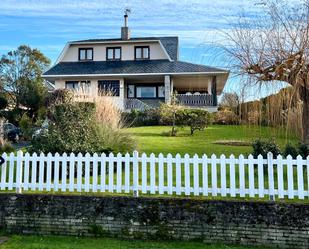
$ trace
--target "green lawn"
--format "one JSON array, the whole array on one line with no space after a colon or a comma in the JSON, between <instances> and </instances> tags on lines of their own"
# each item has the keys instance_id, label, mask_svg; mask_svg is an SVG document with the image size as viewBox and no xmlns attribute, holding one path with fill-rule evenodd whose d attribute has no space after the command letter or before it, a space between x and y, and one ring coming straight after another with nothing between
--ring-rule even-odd
<instances>
[{"instance_id":1,"label":"green lawn","mask_svg":"<svg viewBox=\"0 0 309 249\"><path fill-rule=\"evenodd\" d=\"M43 236L14 236L9 239L9 241L0 246L1 249L44 249L83 249L87 248L96 249L102 248L107 249L152 249L179 249L222 249L242 249L257 248L255 247L234 246L218 245L210 245L204 244L200 242L182 242L178 241L164 242L154 241L128 240L124 240L105 238L83 238L73 237L51 236L41 237Z\"/></svg>"},{"instance_id":2,"label":"green lawn","mask_svg":"<svg viewBox=\"0 0 309 249\"><path fill-rule=\"evenodd\" d=\"M283 147L287 141L298 142L294 136L287 140L285 131L267 127L250 126L232 126L214 125L209 127L204 131L197 131L192 137L189 133L188 127L180 130L178 136L174 137L163 136L162 134L170 129L170 127L160 126L130 128L126 130L135 136L138 142L139 151L149 154L153 151L156 155L161 152L166 155L168 153L176 154L177 153L183 154L188 153L191 155L197 154L201 155L205 153L209 155L213 153L219 155L223 153L227 156L233 154L237 156L240 154L249 154L252 150L251 146L235 146L216 144L217 140L234 140L243 141L249 143L258 138L267 138L276 137L276 141ZM212 180L211 169L212 165L208 164L208 188L212 187L211 178ZM217 168L217 186L221 187L220 165L218 163ZM226 168L226 186L230 187L230 174L229 167ZM190 169L190 181L191 187L193 187L194 177L193 166ZM268 174L266 170L264 172L264 187L268 189ZM239 175L238 166L235 170L236 182L236 187L239 188ZM293 167L294 182L294 186L297 186L297 168ZM249 188L248 173L248 167L245 167L246 188ZM150 185L150 168L148 162L147 171L147 185ZM254 182L255 187L258 187L257 168L254 168L256 172ZM166 186L167 184L167 167L165 167L164 180ZM175 187L176 175L174 167L172 180ZM185 183L183 166L181 170L182 183ZM98 195L116 195L116 193L100 193L99 191ZM305 177L304 182L304 188L308 190L308 183ZM287 172L285 167L284 172L284 181L287 182ZM158 187L159 181L158 174L156 174L155 183ZM24 193L38 193L39 191L28 190ZM275 188L277 188L277 174L275 170ZM117 181L117 174L115 173L113 179L115 185ZM125 175L123 170L122 175L122 184L124 184ZM199 182L203 181L200 167ZM109 184L109 177L107 174L105 184ZM131 184L133 184L132 170L131 172L130 179ZM142 176L142 170L140 165L139 171L139 175ZM92 176L89 183L92 184ZM97 183L100 184L100 176ZM265 196L266 201L269 196ZM306 169L303 174L306 175ZM140 185L142 180L140 176ZM48 193L57 193L49 191ZM227 200L227 197L222 198ZM5 192L10 192L6 190ZM75 194L80 194L76 192ZM83 192L82 194L87 194Z\"/></svg>"},{"instance_id":3,"label":"green lawn","mask_svg":"<svg viewBox=\"0 0 309 249\"><path fill-rule=\"evenodd\" d=\"M153 126L130 128L126 130L135 136L138 144L138 148L140 152L152 153L152 152L156 154L161 153L165 154L169 153L176 154L178 153L183 154L187 153L191 155L197 154L199 155L206 154L210 155L214 153L218 155L220 154L231 155L248 154L252 152L251 146L241 146L216 144L215 142L222 140L234 140L247 142L251 142L258 138L275 138L280 147L284 147L287 142L289 141L294 143L298 141L295 136L287 135L285 130L277 128L255 126L233 125L212 125L203 131L197 131L191 136L188 128L180 129L176 137L169 137L161 134L170 130L170 127L164 126Z\"/></svg>"}]
</instances>

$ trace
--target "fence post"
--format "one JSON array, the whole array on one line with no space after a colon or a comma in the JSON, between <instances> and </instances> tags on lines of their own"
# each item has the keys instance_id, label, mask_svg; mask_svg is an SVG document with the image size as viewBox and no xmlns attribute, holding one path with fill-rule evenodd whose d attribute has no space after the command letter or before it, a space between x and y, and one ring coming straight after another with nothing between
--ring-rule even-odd
<instances>
[{"instance_id":1,"label":"fence post","mask_svg":"<svg viewBox=\"0 0 309 249\"><path fill-rule=\"evenodd\" d=\"M273 160L273 154L270 152L268 152L267 156L268 174L268 182L269 194L269 198L271 201L275 201L274 188L274 177Z\"/></svg>"},{"instance_id":2,"label":"fence post","mask_svg":"<svg viewBox=\"0 0 309 249\"><path fill-rule=\"evenodd\" d=\"M16 166L17 164L16 175L16 192L17 194L21 194L22 192L22 177L23 173L22 166L23 165L22 162L23 153L22 151L18 151L17 154L17 161Z\"/></svg>"},{"instance_id":3,"label":"fence post","mask_svg":"<svg viewBox=\"0 0 309 249\"><path fill-rule=\"evenodd\" d=\"M134 197L138 197L139 195L138 189L139 181L139 176L138 172L139 174L138 163L138 153L139 152L135 151L133 153L133 195Z\"/></svg>"}]
</instances>

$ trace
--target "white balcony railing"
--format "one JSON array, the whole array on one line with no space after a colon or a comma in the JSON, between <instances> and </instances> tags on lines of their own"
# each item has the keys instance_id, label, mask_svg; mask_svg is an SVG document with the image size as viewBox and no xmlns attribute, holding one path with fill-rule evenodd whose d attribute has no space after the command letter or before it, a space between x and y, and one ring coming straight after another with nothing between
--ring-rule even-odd
<instances>
[{"instance_id":1,"label":"white balcony railing","mask_svg":"<svg viewBox=\"0 0 309 249\"><path fill-rule=\"evenodd\" d=\"M195 106L199 107L208 106L213 106L214 104L213 99L213 95L207 94L195 94L191 95L185 94L177 94L176 97L180 104L186 106Z\"/></svg>"}]
</instances>

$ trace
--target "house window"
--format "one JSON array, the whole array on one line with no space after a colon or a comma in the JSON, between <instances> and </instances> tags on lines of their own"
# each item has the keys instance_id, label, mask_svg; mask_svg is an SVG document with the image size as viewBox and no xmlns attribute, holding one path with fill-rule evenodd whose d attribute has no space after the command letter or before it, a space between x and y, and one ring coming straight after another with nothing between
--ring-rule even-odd
<instances>
[{"instance_id":1,"label":"house window","mask_svg":"<svg viewBox=\"0 0 309 249\"><path fill-rule=\"evenodd\" d=\"M112 93L113 96L119 96L120 88L120 84L119 80L101 80L99 81L98 82L98 86L99 94L105 94L103 93L108 92Z\"/></svg>"},{"instance_id":2,"label":"house window","mask_svg":"<svg viewBox=\"0 0 309 249\"><path fill-rule=\"evenodd\" d=\"M137 60L150 59L150 50L149 46L136 46L135 49L135 59Z\"/></svg>"},{"instance_id":3,"label":"house window","mask_svg":"<svg viewBox=\"0 0 309 249\"><path fill-rule=\"evenodd\" d=\"M79 48L79 59L80 61L84 61L93 60L93 48Z\"/></svg>"},{"instance_id":4,"label":"house window","mask_svg":"<svg viewBox=\"0 0 309 249\"><path fill-rule=\"evenodd\" d=\"M158 89L158 98L164 98L165 96L165 87L163 86L159 86Z\"/></svg>"},{"instance_id":5,"label":"house window","mask_svg":"<svg viewBox=\"0 0 309 249\"><path fill-rule=\"evenodd\" d=\"M141 85L129 84L127 87L127 97L130 98L164 98L165 96L165 87L161 85L144 85L146 84Z\"/></svg>"},{"instance_id":6,"label":"house window","mask_svg":"<svg viewBox=\"0 0 309 249\"><path fill-rule=\"evenodd\" d=\"M80 92L80 93L89 94L90 92L90 80L85 80L87 81L66 81L65 84L65 88L68 89Z\"/></svg>"},{"instance_id":7,"label":"house window","mask_svg":"<svg viewBox=\"0 0 309 249\"><path fill-rule=\"evenodd\" d=\"M66 81L65 84L65 88L68 89L73 90L77 89L78 83L78 81Z\"/></svg>"},{"instance_id":8,"label":"house window","mask_svg":"<svg viewBox=\"0 0 309 249\"><path fill-rule=\"evenodd\" d=\"M136 88L136 97L139 98L156 98L157 92L156 94L157 88L154 86L139 86L137 87Z\"/></svg>"},{"instance_id":9,"label":"house window","mask_svg":"<svg viewBox=\"0 0 309 249\"><path fill-rule=\"evenodd\" d=\"M121 47L109 47L107 48L106 49L106 60L121 60Z\"/></svg>"},{"instance_id":10,"label":"house window","mask_svg":"<svg viewBox=\"0 0 309 249\"><path fill-rule=\"evenodd\" d=\"M128 98L134 98L135 96L135 85L128 85Z\"/></svg>"}]
</instances>

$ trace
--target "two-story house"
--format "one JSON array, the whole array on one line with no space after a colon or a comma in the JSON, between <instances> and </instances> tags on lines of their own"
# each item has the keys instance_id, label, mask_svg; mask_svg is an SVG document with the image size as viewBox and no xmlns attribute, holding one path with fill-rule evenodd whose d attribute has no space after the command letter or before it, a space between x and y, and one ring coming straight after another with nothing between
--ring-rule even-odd
<instances>
[{"instance_id":1,"label":"two-story house","mask_svg":"<svg viewBox=\"0 0 309 249\"><path fill-rule=\"evenodd\" d=\"M177 98L182 105L206 108L210 111L216 110L217 102L217 95L221 93L229 74L228 71L208 66L179 61L179 44L178 37L147 37L131 38L128 26L128 16L124 15L125 23L121 30L121 38L111 39L93 39L68 42L59 57L54 66L44 73L43 77L47 80L54 83L56 89L65 88L78 90L82 88L85 93L96 95L102 90L111 90L120 108L125 110L159 106L160 102L170 102L172 93L176 93Z\"/></svg>"}]
</instances>

